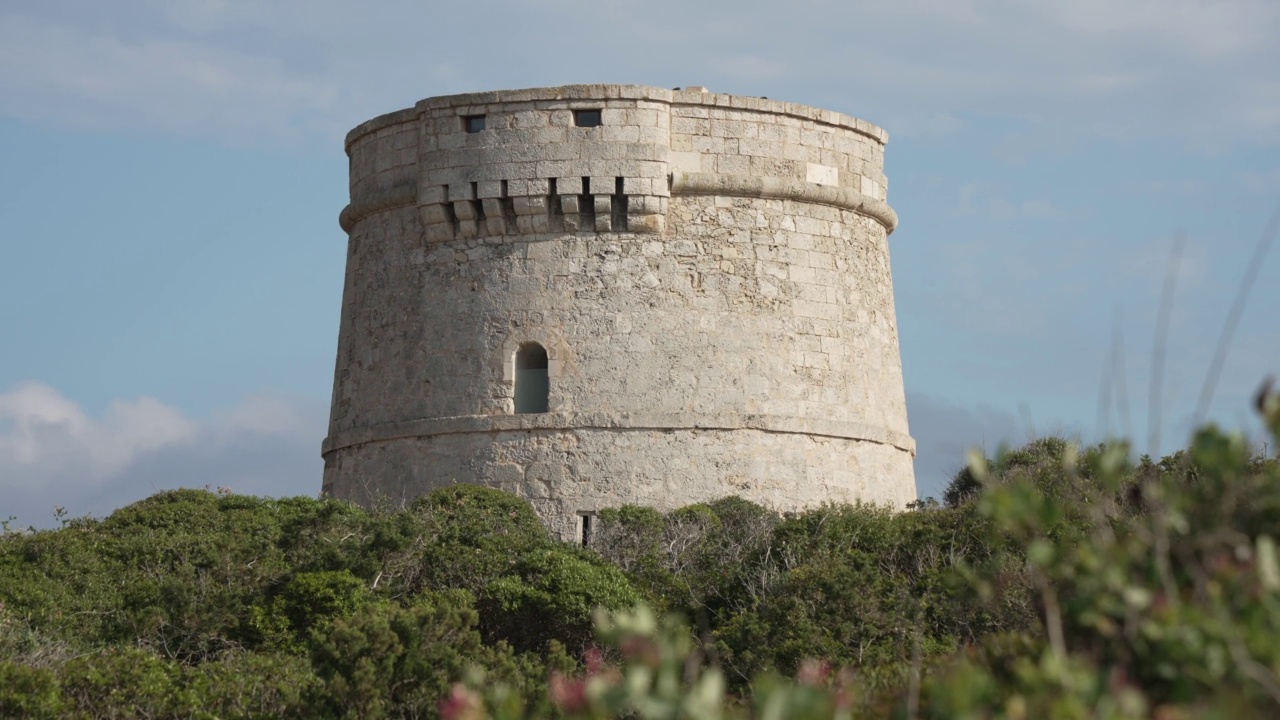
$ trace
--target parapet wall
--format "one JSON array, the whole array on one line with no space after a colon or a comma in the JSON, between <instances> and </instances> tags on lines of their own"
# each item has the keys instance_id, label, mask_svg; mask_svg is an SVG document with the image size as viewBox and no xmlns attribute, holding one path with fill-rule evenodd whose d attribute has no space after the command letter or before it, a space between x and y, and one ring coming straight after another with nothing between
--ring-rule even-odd
<instances>
[{"instance_id":1,"label":"parapet wall","mask_svg":"<svg viewBox=\"0 0 1280 720\"><path fill-rule=\"evenodd\" d=\"M839 113L765 99L716 94L700 90L672 91L646 87L586 85L544 89L458 95L423 100L417 106L368 121L349 133L346 144L351 160L351 204L342 215L345 229L367 213L408 203L420 207L428 239L581 231L662 233L670 194L728 194L799 199L866 212L892 231L897 218L886 203L887 183L882 167L886 132L871 124ZM575 127L575 112L600 111L600 126ZM484 117L484 130L467 133L466 119Z\"/></svg>"}]
</instances>

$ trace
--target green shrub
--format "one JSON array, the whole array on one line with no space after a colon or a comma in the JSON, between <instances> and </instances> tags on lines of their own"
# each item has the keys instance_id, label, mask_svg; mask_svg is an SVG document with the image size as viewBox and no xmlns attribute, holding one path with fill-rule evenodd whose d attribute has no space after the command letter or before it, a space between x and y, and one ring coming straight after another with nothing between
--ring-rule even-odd
<instances>
[{"instance_id":1,"label":"green shrub","mask_svg":"<svg viewBox=\"0 0 1280 720\"><path fill-rule=\"evenodd\" d=\"M186 683L181 666L163 659L152 652L135 648L110 648L102 652L72 659L58 669L63 697L72 716L97 719L118 718L162 718L191 716L198 713L200 704L200 693Z\"/></svg>"},{"instance_id":2,"label":"green shrub","mask_svg":"<svg viewBox=\"0 0 1280 720\"><path fill-rule=\"evenodd\" d=\"M493 581L480 592L479 601L486 636L493 641L503 640L519 651L545 651L553 639L572 649L581 648L592 638L592 614L598 607L614 610L633 606L640 597L625 576L617 568L564 546L527 552L515 561L512 574Z\"/></svg>"},{"instance_id":3,"label":"green shrub","mask_svg":"<svg viewBox=\"0 0 1280 720\"><path fill-rule=\"evenodd\" d=\"M56 672L50 668L33 667L16 662L0 660L0 718L29 718L33 720L52 719L64 717L66 710Z\"/></svg>"},{"instance_id":4,"label":"green shrub","mask_svg":"<svg viewBox=\"0 0 1280 720\"><path fill-rule=\"evenodd\" d=\"M424 594L409 608L368 606L347 619L336 620L326 632L314 631L311 643L311 662L321 683L313 695L314 709L330 717L376 718L431 715L451 684L461 678L471 665L513 667L510 648L486 648L477 629L478 616L466 591Z\"/></svg>"},{"instance_id":5,"label":"green shrub","mask_svg":"<svg viewBox=\"0 0 1280 720\"><path fill-rule=\"evenodd\" d=\"M228 653L216 661L202 664L198 669L189 673L189 682L199 688L201 710L214 718L307 718L316 716L307 699L318 690L320 681L312 672L308 659L289 655L262 653Z\"/></svg>"},{"instance_id":6,"label":"green shrub","mask_svg":"<svg viewBox=\"0 0 1280 720\"><path fill-rule=\"evenodd\" d=\"M286 649L300 648L313 629L326 629L334 620L349 617L373 601L373 595L366 582L354 576L347 570L300 573L289 580L271 600L254 605L253 621L268 645Z\"/></svg>"}]
</instances>

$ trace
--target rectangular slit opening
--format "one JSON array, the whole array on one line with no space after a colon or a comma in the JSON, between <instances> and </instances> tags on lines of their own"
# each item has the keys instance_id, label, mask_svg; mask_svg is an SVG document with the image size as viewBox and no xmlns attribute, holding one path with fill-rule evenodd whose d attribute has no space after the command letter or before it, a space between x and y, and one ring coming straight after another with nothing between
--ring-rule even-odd
<instances>
[{"instance_id":1,"label":"rectangular slit opening","mask_svg":"<svg viewBox=\"0 0 1280 720\"><path fill-rule=\"evenodd\" d=\"M549 178L549 191L547 204L548 210L549 228L553 231L562 231L564 228L563 217L563 208L561 204L557 189L557 178Z\"/></svg>"},{"instance_id":2,"label":"rectangular slit opening","mask_svg":"<svg viewBox=\"0 0 1280 720\"><path fill-rule=\"evenodd\" d=\"M443 204L446 217L451 227L452 233L454 237L458 236L460 223L453 205L452 203L447 202Z\"/></svg>"},{"instance_id":3,"label":"rectangular slit opening","mask_svg":"<svg viewBox=\"0 0 1280 720\"><path fill-rule=\"evenodd\" d=\"M508 235L517 233L517 221L514 206L514 200L509 196L508 184L508 180L501 180L501 195L500 204Z\"/></svg>"},{"instance_id":4,"label":"rectangular slit opening","mask_svg":"<svg viewBox=\"0 0 1280 720\"><path fill-rule=\"evenodd\" d=\"M581 545L584 547L589 547L592 539L593 525L593 514L583 513L580 516L580 531Z\"/></svg>"},{"instance_id":5,"label":"rectangular slit opening","mask_svg":"<svg viewBox=\"0 0 1280 720\"><path fill-rule=\"evenodd\" d=\"M615 186L615 193L611 197L611 221L612 227L615 232L622 232L627 230L628 199L624 192L624 178L617 176Z\"/></svg>"},{"instance_id":6,"label":"rectangular slit opening","mask_svg":"<svg viewBox=\"0 0 1280 720\"><path fill-rule=\"evenodd\" d=\"M595 225L595 212L594 201L590 185L590 177L582 177L582 194L579 200L580 216L579 231L594 231Z\"/></svg>"},{"instance_id":7,"label":"rectangular slit opening","mask_svg":"<svg viewBox=\"0 0 1280 720\"><path fill-rule=\"evenodd\" d=\"M483 225L486 218L482 200L478 198L478 182L470 182L471 189L470 194L476 220L478 225Z\"/></svg>"}]
</instances>

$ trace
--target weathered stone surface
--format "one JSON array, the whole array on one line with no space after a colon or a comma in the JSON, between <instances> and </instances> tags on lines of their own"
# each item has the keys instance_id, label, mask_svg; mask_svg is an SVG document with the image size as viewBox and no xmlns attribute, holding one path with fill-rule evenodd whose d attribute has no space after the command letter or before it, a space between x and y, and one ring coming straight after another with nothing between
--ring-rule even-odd
<instances>
[{"instance_id":1,"label":"weathered stone surface","mask_svg":"<svg viewBox=\"0 0 1280 720\"><path fill-rule=\"evenodd\" d=\"M915 496L887 239L898 219L886 202L882 129L837 113L763 99L630 86L591 85L432 98L360 125L348 135L352 200L340 218L350 237L329 437L325 442L325 492L365 502L376 494L407 499L452 482L482 482L527 496L552 529L574 539L580 514L631 501L666 508L734 493L783 510L829 501L881 501L900 507ZM548 354L549 413L513 415L516 349L528 341L541 344ZM601 127L574 127L574 110L601 110ZM485 131L466 133L462 116L486 115Z\"/></svg>"}]
</instances>

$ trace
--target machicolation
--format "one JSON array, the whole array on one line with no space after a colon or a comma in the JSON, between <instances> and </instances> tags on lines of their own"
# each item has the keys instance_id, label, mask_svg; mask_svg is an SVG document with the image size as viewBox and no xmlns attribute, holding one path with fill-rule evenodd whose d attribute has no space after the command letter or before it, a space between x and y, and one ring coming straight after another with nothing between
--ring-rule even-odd
<instances>
[{"instance_id":1,"label":"machicolation","mask_svg":"<svg viewBox=\"0 0 1280 720\"><path fill-rule=\"evenodd\" d=\"M887 239L898 219L886 202L883 129L840 113L760 98L635 86L585 85L436 97L364 123L347 135L351 201L339 217L349 241L329 434L323 445L325 492L365 503L377 494L406 500L453 482L483 483L527 497L550 528L566 540L581 539L597 509L633 502L665 509L733 494L782 510L856 499L902 507L915 498L913 440L909 437Z\"/></svg>"}]
</instances>

